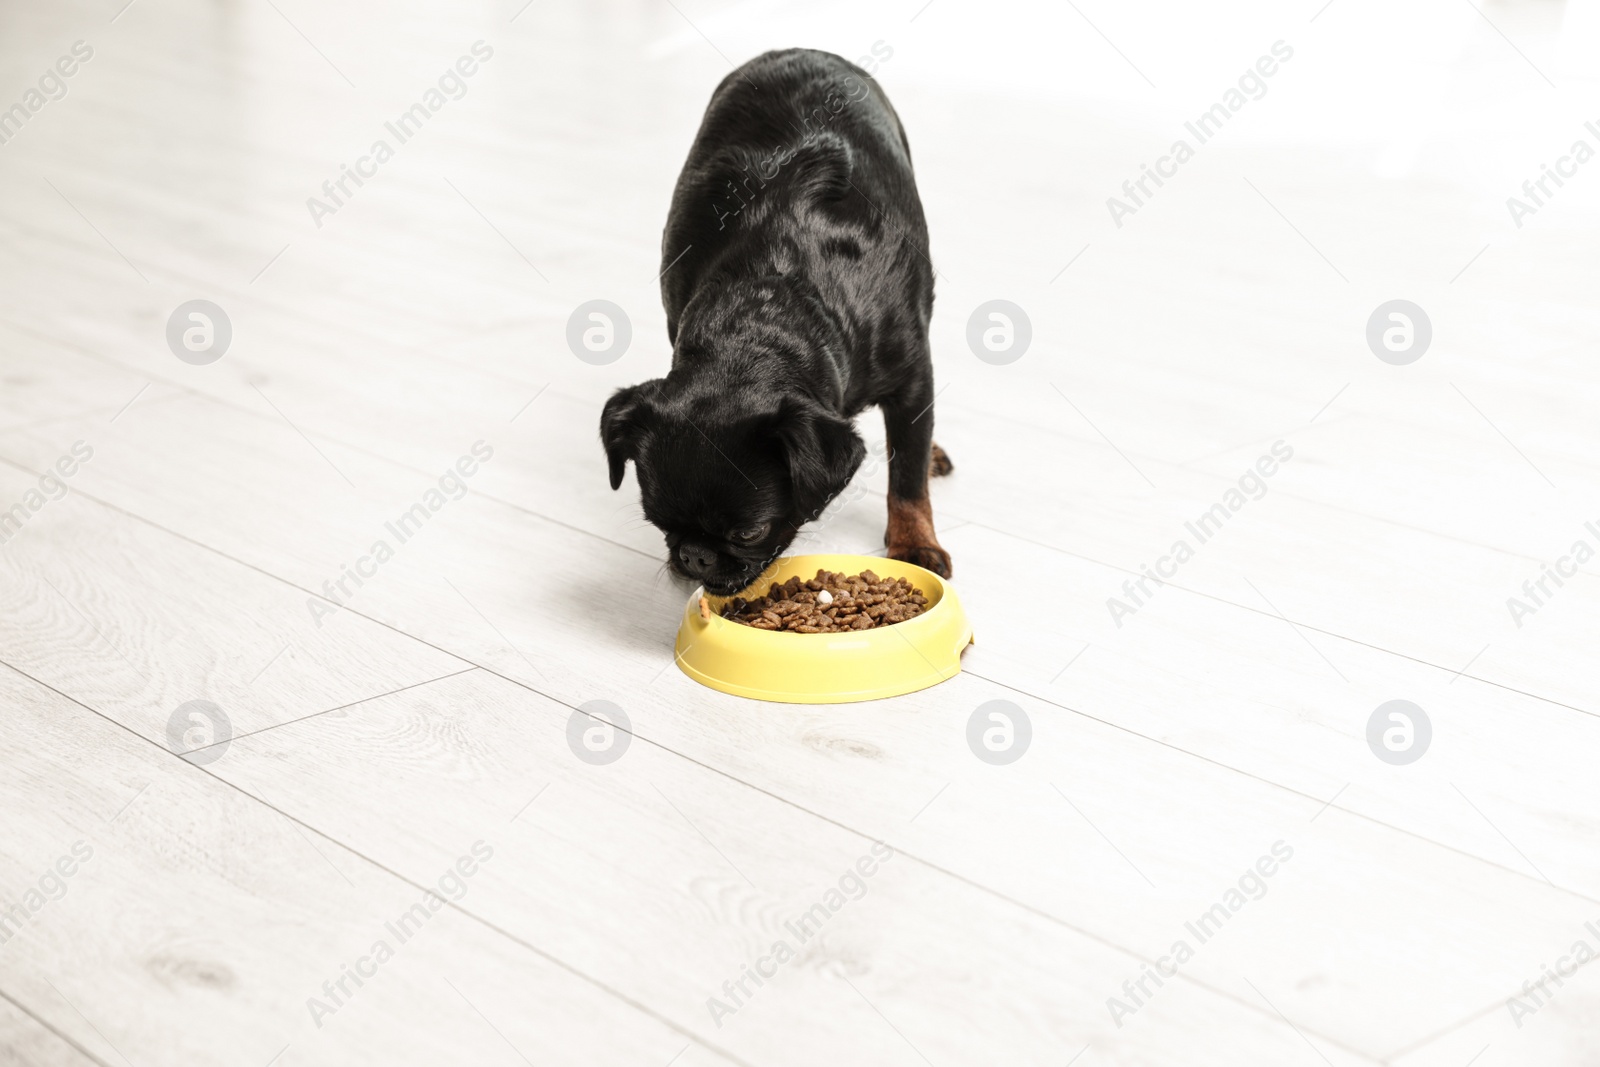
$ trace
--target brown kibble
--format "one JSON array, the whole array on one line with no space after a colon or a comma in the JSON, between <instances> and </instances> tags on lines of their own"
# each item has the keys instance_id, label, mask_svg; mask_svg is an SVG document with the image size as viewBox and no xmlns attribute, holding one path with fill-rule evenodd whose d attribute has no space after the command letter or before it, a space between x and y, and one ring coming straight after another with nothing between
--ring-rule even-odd
<instances>
[{"instance_id":1,"label":"brown kibble","mask_svg":"<svg viewBox=\"0 0 1600 1067\"><path fill-rule=\"evenodd\" d=\"M720 609L722 617L763 631L802 633L840 633L868 630L909 620L926 611L929 599L906 578L881 578L869 569L852 576L820 569L814 578L805 581L795 574L783 582L771 582L765 595L748 600L735 596ZM709 619L709 601L702 597L699 609ZM820 603L817 596L826 589L832 603Z\"/></svg>"}]
</instances>

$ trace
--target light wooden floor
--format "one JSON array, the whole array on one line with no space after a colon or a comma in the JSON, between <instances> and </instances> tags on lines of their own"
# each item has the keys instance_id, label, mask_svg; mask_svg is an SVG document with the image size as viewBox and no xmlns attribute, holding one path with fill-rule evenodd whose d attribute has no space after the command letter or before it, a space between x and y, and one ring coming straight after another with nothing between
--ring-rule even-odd
<instances>
[{"instance_id":1,"label":"light wooden floor","mask_svg":"<svg viewBox=\"0 0 1600 1067\"><path fill-rule=\"evenodd\" d=\"M1600 167L1581 168L1519 229L1504 204L1599 117L1596 3L1111 5L645 0L376 6L277 0L102 0L0 7L1 109L83 40L94 53L0 150L0 508L24 516L0 563L0 1064L391 1064L1354 1065L1437 1067L1600 1064L1600 967L1544 980L1579 941L1600 952L1599 571L1587 562L1517 626L1505 603L1581 540L1600 548L1596 249ZM934 492L940 527L979 637L958 679L911 697L839 708L761 705L698 688L671 665L682 599L629 483L608 491L595 419L609 389L662 373L670 356L655 281L668 192L707 95L732 62L789 43L869 55L913 139L937 267L938 436L958 467ZM1294 59L1120 229L1104 205L1281 38ZM493 56L319 228L305 206L480 39ZM1280 440L1294 457L1120 627L1106 607ZM310 609L479 440L493 457L334 612ZM881 552L883 470L871 469L811 540L827 550ZM1364 340L1372 309L1400 297L1428 311L1433 346L1408 367L1380 362ZM568 314L592 298L625 308L634 341L617 363L593 367L565 347ZM1034 340L1014 364L981 363L966 344L967 316L991 298L1025 308ZM163 336L172 310L194 298L225 309L232 346L209 366L179 361ZM1424 708L1433 736L1420 760L1393 766L1368 748L1368 718L1396 698ZM968 718L993 699L1022 708L1033 740L1019 761L991 766L967 747ZM632 738L615 763L581 762L566 740L573 710L596 699L625 710ZM168 721L195 699L223 709L234 739L184 760L171 749ZM793 929L842 880L851 895L810 939ZM1204 944L1188 927L1233 891L1239 907ZM743 976L781 939L796 950L761 987ZM1162 984L1144 976L1182 940L1194 951ZM40 479L79 442L93 454L59 483Z\"/></svg>"}]
</instances>

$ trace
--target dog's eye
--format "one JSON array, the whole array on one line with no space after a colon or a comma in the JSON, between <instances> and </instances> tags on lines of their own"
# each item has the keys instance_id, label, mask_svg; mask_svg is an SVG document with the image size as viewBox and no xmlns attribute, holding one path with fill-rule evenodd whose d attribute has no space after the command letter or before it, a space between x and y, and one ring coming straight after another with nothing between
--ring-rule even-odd
<instances>
[{"instance_id":1,"label":"dog's eye","mask_svg":"<svg viewBox=\"0 0 1600 1067\"><path fill-rule=\"evenodd\" d=\"M731 541L748 544L758 542L766 535L770 528L770 523L764 523L759 525L735 530L730 535Z\"/></svg>"}]
</instances>

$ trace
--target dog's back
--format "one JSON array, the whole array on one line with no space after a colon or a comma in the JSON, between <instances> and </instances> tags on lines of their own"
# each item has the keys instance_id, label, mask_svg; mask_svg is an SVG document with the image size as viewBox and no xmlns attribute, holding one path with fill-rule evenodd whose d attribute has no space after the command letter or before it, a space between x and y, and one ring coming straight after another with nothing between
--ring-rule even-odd
<instances>
[{"instance_id":1,"label":"dog's back","mask_svg":"<svg viewBox=\"0 0 1600 1067\"><path fill-rule=\"evenodd\" d=\"M768 266L783 274L796 265L786 262L797 254L806 261L800 267L820 279L830 273L867 274L908 301L924 323L931 312L931 268L925 260L926 227L912 172L909 148L898 116L875 81L860 68L829 52L790 48L761 55L728 75L713 95L678 182L663 239L663 299L668 316L669 338L675 341L682 311L708 278L720 270L743 272ZM896 251L907 240L920 252L908 260Z\"/></svg>"}]
</instances>

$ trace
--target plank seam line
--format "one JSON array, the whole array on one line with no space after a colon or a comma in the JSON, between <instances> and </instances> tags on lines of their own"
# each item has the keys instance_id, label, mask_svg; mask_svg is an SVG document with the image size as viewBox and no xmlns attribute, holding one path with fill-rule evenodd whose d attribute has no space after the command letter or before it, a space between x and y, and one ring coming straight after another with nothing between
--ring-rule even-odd
<instances>
[{"instance_id":1,"label":"plank seam line","mask_svg":"<svg viewBox=\"0 0 1600 1067\"><path fill-rule=\"evenodd\" d=\"M6 660L0 659L0 664L38 686L82 708L143 745L148 746L217 782L229 790L277 814L288 821L317 835L352 856L401 883L425 893L431 892L428 886L345 844L326 832L285 811L266 799L219 775L206 766L191 763L158 742L141 734L90 705L30 674ZM489 930L537 955L566 972L695 1043L742 1067L755 1066L692 1032L677 1022L562 959L451 900L444 900L446 905Z\"/></svg>"},{"instance_id":2,"label":"plank seam line","mask_svg":"<svg viewBox=\"0 0 1600 1067\"><path fill-rule=\"evenodd\" d=\"M403 883L426 892L428 887L376 860L204 766L195 765L88 704L30 674L2 658L0 663L20 676L78 706L141 742L216 780L229 789L274 812ZM525 948L703 1046L744 1067L752 1066L643 1004L484 917L450 900L446 904L488 929ZM897 853L926 868L1143 963L1153 961L1110 940L1010 897L906 851L896 849ZM757 792L866 841L877 840L837 820L811 812L795 803L665 747L630 731L622 731L660 750ZM1276 1015L1232 993L1201 980L1180 974L1181 978L1211 994L1233 1002L1277 1026L1283 1021ZM1308 1025L1304 1030L1353 1055L1375 1062L1375 1057ZM563 707L574 707L484 667L483 671Z\"/></svg>"},{"instance_id":3,"label":"plank seam line","mask_svg":"<svg viewBox=\"0 0 1600 1067\"><path fill-rule=\"evenodd\" d=\"M100 1067L112 1067L107 1062L83 1046L74 1038L58 1029L55 1025L36 1014L4 989L0 987L0 998L10 1003L26 1016L32 1019L47 1031Z\"/></svg>"}]
</instances>

